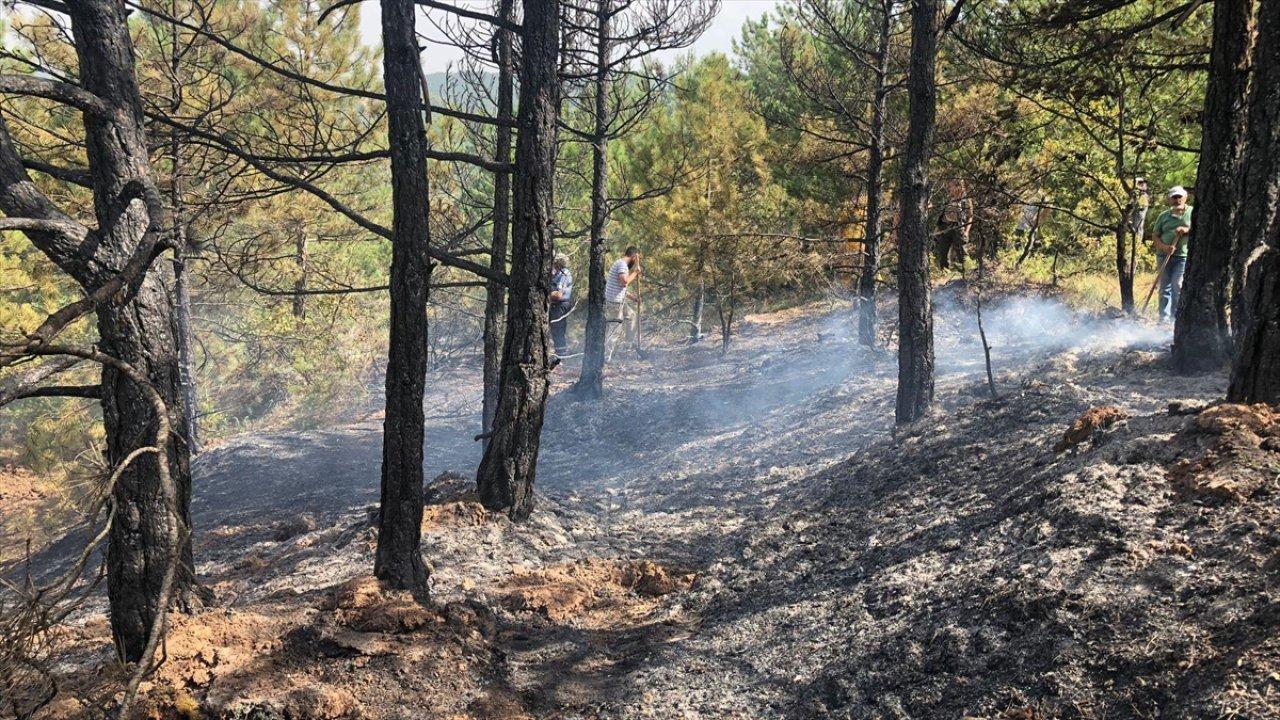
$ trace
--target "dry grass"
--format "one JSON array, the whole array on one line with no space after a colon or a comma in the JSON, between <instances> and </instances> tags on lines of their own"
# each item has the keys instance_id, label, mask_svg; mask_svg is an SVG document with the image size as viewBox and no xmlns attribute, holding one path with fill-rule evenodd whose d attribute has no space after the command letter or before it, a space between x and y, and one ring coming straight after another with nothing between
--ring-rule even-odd
<instances>
[{"instance_id":1,"label":"dry grass","mask_svg":"<svg viewBox=\"0 0 1280 720\"><path fill-rule=\"evenodd\" d=\"M1096 312L1120 308L1121 304L1118 283L1114 275L1098 272L1074 275L1063 279L1060 284L1064 299L1070 304L1081 309ZM1134 285L1135 301L1140 309L1156 277L1154 272L1138 272ZM1158 298L1152 297L1146 314L1155 315Z\"/></svg>"}]
</instances>

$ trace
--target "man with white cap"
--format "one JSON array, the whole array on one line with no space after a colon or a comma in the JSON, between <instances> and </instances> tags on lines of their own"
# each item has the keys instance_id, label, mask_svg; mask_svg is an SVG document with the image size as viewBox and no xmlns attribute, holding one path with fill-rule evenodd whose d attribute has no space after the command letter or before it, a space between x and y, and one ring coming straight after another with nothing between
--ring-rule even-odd
<instances>
[{"instance_id":1,"label":"man with white cap","mask_svg":"<svg viewBox=\"0 0 1280 720\"><path fill-rule=\"evenodd\" d=\"M1162 267L1163 271L1158 279L1160 292L1159 315L1161 322L1168 322L1176 312L1181 285L1186 264L1191 230L1192 207L1187 204L1187 191L1181 186L1173 186L1167 193L1168 208L1158 215L1152 227L1152 245L1157 255L1157 267Z\"/></svg>"},{"instance_id":2,"label":"man with white cap","mask_svg":"<svg viewBox=\"0 0 1280 720\"><path fill-rule=\"evenodd\" d=\"M567 325L567 318L573 306L572 301L573 280L568 265L568 257L563 253L556 253L553 259L553 271L551 279L550 306L550 327L557 357L568 356Z\"/></svg>"}]
</instances>

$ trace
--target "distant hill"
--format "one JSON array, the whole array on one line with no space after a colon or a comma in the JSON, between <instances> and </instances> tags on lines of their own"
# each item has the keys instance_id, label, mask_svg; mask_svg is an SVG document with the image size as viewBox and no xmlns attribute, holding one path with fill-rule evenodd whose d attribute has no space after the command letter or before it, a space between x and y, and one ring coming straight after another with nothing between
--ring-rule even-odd
<instances>
[{"instance_id":1,"label":"distant hill","mask_svg":"<svg viewBox=\"0 0 1280 720\"><path fill-rule=\"evenodd\" d=\"M446 99L449 73L443 72L435 72L426 74L427 83L433 102L440 103L444 103ZM497 77L496 73L484 73L483 77L490 91L495 93Z\"/></svg>"}]
</instances>

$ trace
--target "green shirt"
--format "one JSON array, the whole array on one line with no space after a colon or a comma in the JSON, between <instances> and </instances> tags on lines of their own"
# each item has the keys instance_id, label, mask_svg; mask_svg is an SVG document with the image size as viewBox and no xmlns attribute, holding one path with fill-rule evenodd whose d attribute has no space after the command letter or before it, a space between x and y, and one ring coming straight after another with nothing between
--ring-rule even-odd
<instances>
[{"instance_id":1,"label":"green shirt","mask_svg":"<svg viewBox=\"0 0 1280 720\"><path fill-rule=\"evenodd\" d=\"M1153 231L1163 243L1175 247L1174 257L1187 257L1190 234L1180 236L1175 232L1178 227L1191 227L1192 207L1188 205L1179 217L1172 214L1172 209L1166 209L1157 216L1153 226Z\"/></svg>"}]
</instances>

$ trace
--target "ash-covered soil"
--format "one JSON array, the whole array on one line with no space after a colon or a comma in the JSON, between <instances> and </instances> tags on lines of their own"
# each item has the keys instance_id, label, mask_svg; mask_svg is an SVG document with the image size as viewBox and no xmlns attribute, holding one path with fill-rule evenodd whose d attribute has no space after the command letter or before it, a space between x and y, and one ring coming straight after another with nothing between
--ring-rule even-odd
<instances>
[{"instance_id":1,"label":"ash-covered soil","mask_svg":"<svg viewBox=\"0 0 1280 720\"><path fill-rule=\"evenodd\" d=\"M749 319L726 358L714 347L657 347L612 369L608 397L599 404L576 403L566 392L575 367L563 369L549 411L539 472L540 508L520 526L484 511L468 493L474 462L478 386L468 373L433 381L427 467L464 473L435 480L424 522L424 554L434 569L432 602L424 607L370 583L380 440L377 419L325 431L240 438L200 457L196 487L197 559L220 606L175 623L169 662L149 687L143 709L157 716L264 718L1130 718L1279 717L1280 679L1276 484L1280 468L1280 419L1267 408L1203 407L1223 394L1224 376L1175 377L1164 362L1169 330L1138 323L1079 317L1051 300L1011 297L986 309L1000 399L989 397L971 307L944 291L938 304L938 409L930 418L899 432L892 427L896 357L857 346L848 307L817 306ZM100 615L83 619L61 647L66 688L48 717L92 714L114 694L105 625ZM1053 450L1090 408L1064 451Z\"/></svg>"}]
</instances>

